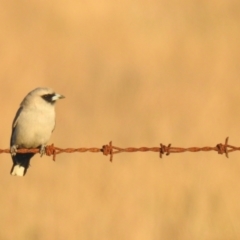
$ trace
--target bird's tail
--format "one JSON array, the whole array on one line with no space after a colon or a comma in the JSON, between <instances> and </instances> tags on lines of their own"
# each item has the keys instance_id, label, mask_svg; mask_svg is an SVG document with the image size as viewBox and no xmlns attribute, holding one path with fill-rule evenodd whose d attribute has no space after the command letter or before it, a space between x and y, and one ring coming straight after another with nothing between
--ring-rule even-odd
<instances>
[{"instance_id":1,"label":"bird's tail","mask_svg":"<svg viewBox=\"0 0 240 240\"><path fill-rule=\"evenodd\" d=\"M23 176L25 175L30 164L30 160L34 155L34 153L27 153L21 154L17 153L16 155L12 156L13 161L13 165L10 174L14 176Z\"/></svg>"}]
</instances>

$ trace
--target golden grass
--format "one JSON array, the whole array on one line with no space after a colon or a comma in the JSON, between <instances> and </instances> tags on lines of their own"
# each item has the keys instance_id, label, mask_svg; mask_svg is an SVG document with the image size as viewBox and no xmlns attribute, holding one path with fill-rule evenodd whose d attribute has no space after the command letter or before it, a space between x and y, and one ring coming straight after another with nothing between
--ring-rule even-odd
<instances>
[{"instance_id":1,"label":"golden grass","mask_svg":"<svg viewBox=\"0 0 240 240\"><path fill-rule=\"evenodd\" d=\"M1 33L0 44L1 58L0 85L0 100L2 104L0 147L8 148L12 120L20 102L27 92L38 86L50 86L67 97L57 104L57 125L51 141L61 147L100 147L112 140L115 145L124 147L158 146L160 142L167 144L171 142L174 146L213 146L230 136L230 143L239 145L239 91L240 3L233 1L126 1L116 2L107 0L82 2L72 1L4 1L0 1L0 25ZM174 154L159 160L158 154L148 153L118 154L114 158L113 163L109 163L107 158L99 154L60 154L55 163L46 157L35 156L25 178L14 178L9 175L11 164L10 156L6 154L1 155L2 161L0 172L0 214L1 224L0 239L138 239L156 239L203 240L239 239L240 196L239 189L240 172L239 153L232 153L229 160L215 153L194 153Z\"/></svg>"}]
</instances>

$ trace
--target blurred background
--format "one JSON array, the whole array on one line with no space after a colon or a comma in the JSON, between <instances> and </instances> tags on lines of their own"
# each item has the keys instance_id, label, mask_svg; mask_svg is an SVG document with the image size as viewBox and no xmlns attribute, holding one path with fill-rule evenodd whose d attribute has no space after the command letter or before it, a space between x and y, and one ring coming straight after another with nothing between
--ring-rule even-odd
<instances>
[{"instance_id":1,"label":"blurred background","mask_svg":"<svg viewBox=\"0 0 240 240\"><path fill-rule=\"evenodd\" d=\"M50 0L32 1L0 0L0 102L1 106L0 149L9 148L12 121L20 103L27 93L36 87L47 86L67 97L56 105L57 119L56 128L49 143L59 147L101 147L111 140L116 147L158 147L160 143L177 147L214 146L230 137L229 144L240 146L240 115L239 111L240 95L240 2L235 0L207 1L146 0L98 1L62 1ZM10 154L1 154L0 187L0 239L36 240L67 239L121 239L142 240L148 239L205 240L240 239L240 152L231 153L229 159L214 152L171 154L160 159L158 153L124 153L115 155L112 163L100 153L83 153L59 154L55 163L47 156L40 158L38 154L32 159L27 175L22 178L13 177L9 174L12 164Z\"/></svg>"}]
</instances>

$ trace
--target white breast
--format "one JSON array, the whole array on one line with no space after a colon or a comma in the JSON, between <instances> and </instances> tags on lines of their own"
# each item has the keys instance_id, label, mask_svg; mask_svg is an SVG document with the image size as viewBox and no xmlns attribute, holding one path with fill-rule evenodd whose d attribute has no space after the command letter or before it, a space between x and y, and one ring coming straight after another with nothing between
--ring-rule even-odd
<instances>
[{"instance_id":1,"label":"white breast","mask_svg":"<svg viewBox=\"0 0 240 240\"><path fill-rule=\"evenodd\" d=\"M13 144L18 145L21 147L32 148L47 144L48 141L54 128L55 122L55 112L54 107L50 106L49 107L41 108L23 109L18 118L16 126L14 130L12 140L13 138Z\"/></svg>"}]
</instances>

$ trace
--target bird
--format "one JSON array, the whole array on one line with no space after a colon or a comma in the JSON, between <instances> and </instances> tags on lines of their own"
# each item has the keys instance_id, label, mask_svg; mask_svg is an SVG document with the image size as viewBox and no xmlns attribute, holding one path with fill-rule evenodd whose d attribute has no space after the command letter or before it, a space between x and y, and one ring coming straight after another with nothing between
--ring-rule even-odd
<instances>
[{"instance_id":1,"label":"bird","mask_svg":"<svg viewBox=\"0 0 240 240\"><path fill-rule=\"evenodd\" d=\"M63 95L56 93L50 88L42 87L38 87L27 94L21 103L19 108L16 114L12 124L12 132L10 140L10 151L13 163L10 174L14 176L24 176L26 173L30 165L30 160L36 153L17 153L17 149L28 148L39 148L41 156L45 153L45 147L50 138L53 131L55 127L55 104L58 99L66 98Z\"/></svg>"}]
</instances>

